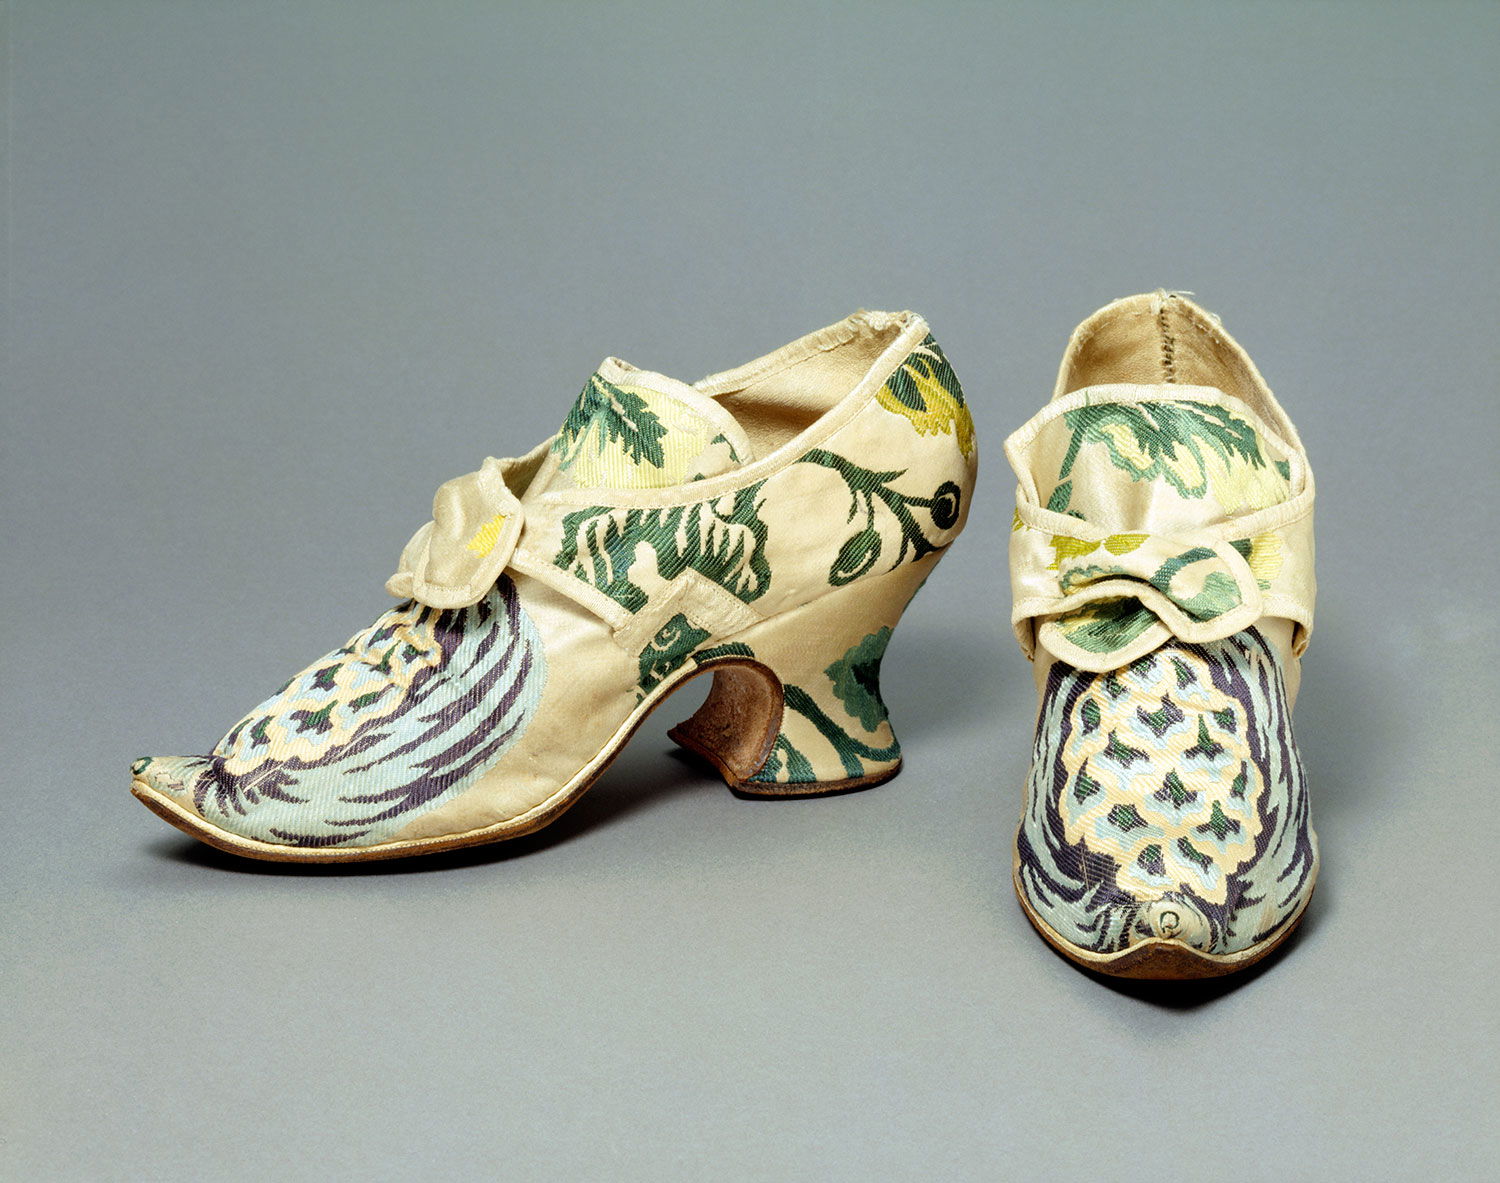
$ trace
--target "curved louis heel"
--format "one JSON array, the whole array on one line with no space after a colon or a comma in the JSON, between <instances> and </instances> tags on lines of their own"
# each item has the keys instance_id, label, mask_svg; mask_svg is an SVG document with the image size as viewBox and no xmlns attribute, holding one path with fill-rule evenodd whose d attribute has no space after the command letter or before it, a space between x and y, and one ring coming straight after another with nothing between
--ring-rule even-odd
<instances>
[{"instance_id":1,"label":"curved louis heel","mask_svg":"<svg viewBox=\"0 0 1500 1183\"><path fill-rule=\"evenodd\" d=\"M877 785L895 776L901 766L901 752L880 691L879 676L883 655L902 613L937 561L937 555L873 579L861 581L753 627L731 642L699 655L699 668L713 668L714 682L707 699L693 716L668 732L672 741L712 763L735 793L758 797L800 797L852 791Z\"/></svg>"}]
</instances>

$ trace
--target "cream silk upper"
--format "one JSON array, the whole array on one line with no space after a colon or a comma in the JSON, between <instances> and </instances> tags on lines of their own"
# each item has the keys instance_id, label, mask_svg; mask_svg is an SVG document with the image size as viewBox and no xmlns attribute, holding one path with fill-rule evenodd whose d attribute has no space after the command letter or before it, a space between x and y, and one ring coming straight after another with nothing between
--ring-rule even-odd
<instances>
[{"instance_id":1,"label":"cream silk upper","mask_svg":"<svg viewBox=\"0 0 1500 1183\"><path fill-rule=\"evenodd\" d=\"M1015 877L1024 906L1053 942L1100 966L1149 938L1170 939L1214 959L1244 956L1274 940L1302 913L1316 875L1317 850L1290 712L1314 618L1313 479L1300 438L1247 356L1213 316L1180 295L1158 293L1115 302L1084 322L1069 343L1053 399L1005 444L1018 479L1010 553L1014 632L1035 667L1040 699L1025 809L1017 835Z\"/></svg>"},{"instance_id":2,"label":"cream silk upper","mask_svg":"<svg viewBox=\"0 0 1500 1183\"><path fill-rule=\"evenodd\" d=\"M904 607L965 523L977 464L972 418L952 370L920 316L860 313L749 364L690 385L610 358L588 380L557 435L518 459L492 459L437 490L431 520L414 533L386 587L402 602L340 647L313 662L237 724L207 756L150 758L137 762L136 782L224 840L252 850L409 849L456 837L509 833L552 815L581 790L659 697L703 665L733 659L757 662L778 676L784 701L780 728L750 773L770 784L833 784L890 773L901 759L878 692L879 659Z\"/></svg>"}]
</instances>

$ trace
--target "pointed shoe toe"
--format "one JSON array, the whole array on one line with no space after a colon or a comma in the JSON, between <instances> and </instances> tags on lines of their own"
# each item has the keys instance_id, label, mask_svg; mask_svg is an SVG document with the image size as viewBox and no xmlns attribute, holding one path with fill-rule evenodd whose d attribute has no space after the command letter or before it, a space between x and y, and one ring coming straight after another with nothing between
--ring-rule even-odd
<instances>
[{"instance_id":1,"label":"pointed shoe toe","mask_svg":"<svg viewBox=\"0 0 1500 1183\"><path fill-rule=\"evenodd\" d=\"M168 809L196 814L193 791L210 761L207 757L156 757L141 757L131 764L132 792L140 799L154 808L153 801Z\"/></svg>"},{"instance_id":2,"label":"pointed shoe toe","mask_svg":"<svg viewBox=\"0 0 1500 1183\"><path fill-rule=\"evenodd\" d=\"M1270 953L1300 921L1317 877L1317 846L1290 716L1313 618L1312 475L1296 432L1245 354L1211 315L1178 295L1160 293L1117 301L1083 323L1069 346L1052 402L1006 442L1019 481L1011 547L1014 630L1034 668L1040 700L1030 776L1015 846L1014 879L1025 913L1050 944L1086 969L1129 977L1205 977L1240 970Z\"/></svg>"},{"instance_id":3,"label":"pointed shoe toe","mask_svg":"<svg viewBox=\"0 0 1500 1183\"><path fill-rule=\"evenodd\" d=\"M901 751L879 690L881 659L907 605L965 525L977 464L972 418L952 368L918 315L862 312L747 365L688 384L609 357L587 381L556 435L518 459L487 459L477 471L444 484L385 587L399 602L343 644L311 663L232 727L206 757L137 761L132 791L157 814L205 842L252 857L296 862L402 857L511 838L548 825L584 793L652 710L696 675L714 679L704 705L671 734L745 796L790 797L847 791L888 780L901 767Z\"/></svg>"}]
</instances>

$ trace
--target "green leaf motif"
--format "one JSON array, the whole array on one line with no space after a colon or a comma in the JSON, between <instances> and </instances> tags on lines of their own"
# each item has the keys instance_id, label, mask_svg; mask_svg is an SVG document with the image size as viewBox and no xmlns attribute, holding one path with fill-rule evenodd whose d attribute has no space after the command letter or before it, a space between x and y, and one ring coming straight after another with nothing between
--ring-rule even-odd
<instances>
[{"instance_id":1,"label":"green leaf motif","mask_svg":"<svg viewBox=\"0 0 1500 1183\"><path fill-rule=\"evenodd\" d=\"M879 668L893 630L884 626L852 646L825 671L833 685L833 691L850 718L836 721L818 702L811 692L791 683L783 686L784 710L802 716L810 723L838 758L847 777L856 777L866 774L865 760L883 764L900 756L900 742L893 736L888 744L878 745L867 741L888 716L878 686ZM814 784L819 778L812 760L782 732L777 736L762 768L750 779L759 783ZM855 735L850 724L857 719L868 739ZM742 651L743 656L754 656L746 646L723 646ZM711 649L694 654L694 660L706 659Z\"/></svg>"},{"instance_id":2,"label":"green leaf motif","mask_svg":"<svg viewBox=\"0 0 1500 1183\"><path fill-rule=\"evenodd\" d=\"M953 481L945 481L928 497L909 495L892 488L893 482L905 475L905 470L872 471L826 449L813 448L797 462L821 465L836 472L846 484L851 499L847 519L858 527L843 543L827 575L831 586L844 586L870 571L881 557L883 547L877 523L877 504L889 512L901 533L896 554L889 567L893 570L909 557L914 561L942 549L947 544L930 541L914 510L922 510L939 532L955 525L961 513L962 491Z\"/></svg>"},{"instance_id":3,"label":"green leaf motif","mask_svg":"<svg viewBox=\"0 0 1500 1183\"><path fill-rule=\"evenodd\" d=\"M652 509L591 506L566 515L563 520L563 543L554 561L557 566L592 585L633 613L647 604L647 592L629 577L640 544L648 543L656 557L657 572L663 580L671 580L691 568L747 603L764 595L770 585L771 571L765 555L766 527L758 515L761 482L716 499L679 506Z\"/></svg>"},{"instance_id":4,"label":"green leaf motif","mask_svg":"<svg viewBox=\"0 0 1500 1183\"><path fill-rule=\"evenodd\" d=\"M762 768L751 780L756 782L777 783L783 768L787 773L786 783L806 784L815 782L817 778L811 761L782 734L777 736Z\"/></svg>"},{"instance_id":5,"label":"green leaf motif","mask_svg":"<svg viewBox=\"0 0 1500 1183\"><path fill-rule=\"evenodd\" d=\"M694 650L711 636L709 632L692 624L685 614L679 612L664 624L639 656L639 687L643 690L651 690L685 663Z\"/></svg>"},{"instance_id":6,"label":"green leaf motif","mask_svg":"<svg viewBox=\"0 0 1500 1183\"><path fill-rule=\"evenodd\" d=\"M1059 627L1070 642L1091 653L1109 653L1125 647L1158 621L1156 615L1132 597L1092 602L1058 620Z\"/></svg>"},{"instance_id":7,"label":"green leaf motif","mask_svg":"<svg viewBox=\"0 0 1500 1183\"><path fill-rule=\"evenodd\" d=\"M1201 621L1211 620L1239 607L1243 602L1239 587L1232 577L1219 570L1210 571L1204 578L1200 589L1193 595L1173 594L1171 588L1172 580L1183 568L1199 562L1211 561L1217 558L1215 551L1202 547L1195 547L1164 562L1148 582L1171 598L1193 619Z\"/></svg>"},{"instance_id":8,"label":"green leaf motif","mask_svg":"<svg viewBox=\"0 0 1500 1183\"><path fill-rule=\"evenodd\" d=\"M863 758L882 763L900 755L899 742L892 738L891 744L876 747L855 736L831 717L806 690L794 685L785 685L784 690L785 709L804 715L830 745L840 760L848 778L864 775ZM792 782L803 782L815 779L811 763L803 756L801 768L787 764ZM769 782L777 780L782 765L769 759L760 772L750 779ZM778 749L784 744L789 754L797 752L783 734L775 741Z\"/></svg>"},{"instance_id":9,"label":"green leaf motif","mask_svg":"<svg viewBox=\"0 0 1500 1183\"><path fill-rule=\"evenodd\" d=\"M728 451L731 460L735 465L744 464L744 459L735 447L733 441L721 432L714 436L710 442L710 446L723 445Z\"/></svg>"},{"instance_id":10,"label":"green leaf motif","mask_svg":"<svg viewBox=\"0 0 1500 1183\"><path fill-rule=\"evenodd\" d=\"M1136 481L1165 479L1185 498L1202 498L1209 490L1207 459L1214 454L1227 466L1237 460L1258 469L1267 466L1254 426L1215 404L1184 401L1088 404L1064 414L1063 421L1074 432L1047 508L1067 513L1072 491L1071 472L1081 444L1104 444L1114 465Z\"/></svg>"},{"instance_id":11,"label":"green leaf motif","mask_svg":"<svg viewBox=\"0 0 1500 1183\"><path fill-rule=\"evenodd\" d=\"M832 682L834 694L843 704L851 716L857 719L867 732L873 732L888 715L880 695L879 674L882 660L892 634L890 627L885 626L866 636L825 670Z\"/></svg>"},{"instance_id":12,"label":"green leaf motif","mask_svg":"<svg viewBox=\"0 0 1500 1183\"><path fill-rule=\"evenodd\" d=\"M661 442L667 431L639 393L614 384L595 373L585 386L565 419L554 444L554 451L560 456L560 465L565 469L576 459L590 430L597 429L597 446L601 454L607 444L618 444L627 457L635 464L647 463L658 469L666 465Z\"/></svg>"}]
</instances>

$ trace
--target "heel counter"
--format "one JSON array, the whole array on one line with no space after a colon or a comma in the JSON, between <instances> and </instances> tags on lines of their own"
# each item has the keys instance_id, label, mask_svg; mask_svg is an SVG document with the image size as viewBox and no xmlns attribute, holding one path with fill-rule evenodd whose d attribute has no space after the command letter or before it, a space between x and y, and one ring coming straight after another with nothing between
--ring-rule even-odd
<instances>
[{"instance_id":1,"label":"heel counter","mask_svg":"<svg viewBox=\"0 0 1500 1183\"><path fill-rule=\"evenodd\" d=\"M947 445L927 450L924 458L932 474L955 484L963 495L963 511L966 515L977 471L978 440L972 414L960 380L944 351L929 330L918 346L905 358L876 393L875 402L884 410L905 417L919 437L932 437L932 442Z\"/></svg>"},{"instance_id":2,"label":"heel counter","mask_svg":"<svg viewBox=\"0 0 1500 1183\"><path fill-rule=\"evenodd\" d=\"M900 405L887 407L908 416L921 434L940 433L953 435L956 447L964 457L971 457L976 451L976 433L962 385L944 350L930 331L886 381L881 393Z\"/></svg>"},{"instance_id":3,"label":"heel counter","mask_svg":"<svg viewBox=\"0 0 1500 1183\"><path fill-rule=\"evenodd\" d=\"M966 525L977 474L977 443L971 414L955 373L929 332L886 378L855 417L820 445L800 456L799 467L813 464L838 475L848 499L844 530L835 534L833 560L827 570L828 586L835 588L866 578L877 578L946 550ZM823 481L824 497L839 487Z\"/></svg>"}]
</instances>

